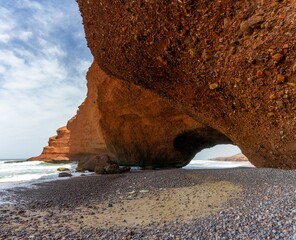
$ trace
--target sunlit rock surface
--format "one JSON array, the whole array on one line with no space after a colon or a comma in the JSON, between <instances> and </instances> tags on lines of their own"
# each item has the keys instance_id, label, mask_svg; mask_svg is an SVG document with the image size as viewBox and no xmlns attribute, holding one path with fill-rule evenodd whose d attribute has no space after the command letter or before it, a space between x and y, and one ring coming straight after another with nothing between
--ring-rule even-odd
<instances>
[{"instance_id":1,"label":"sunlit rock surface","mask_svg":"<svg viewBox=\"0 0 296 240\"><path fill-rule=\"evenodd\" d=\"M30 158L30 160L34 160L53 161L65 161L69 160L69 146L70 132L67 128L66 126L62 127L57 130L57 135L50 137L48 142L48 146L44 147L43 151L42 152L39 156Z\"/></svg>"},{"instance_id":2,"label":"sunlit rock surface","mask_svg":"<svg viewBox=\"0 0 296 240\"><path fill-rule=\"evenodd\" d=\"M95 155L109 155L111 160L119 165L150 167L180 167L189 163L196 153L204 148L211 147L220 143L230 143L230 140L220 133L201 123L194 120L181 110L169 103L166 99L162 98L150 91L141 88L135 85L118 80L109 76L100 69L98 65L94 62L89 70L87 75L88 87L88 93L84 103L80 106L76 116L69 121L67 126L71 133L69 140L69 150L68 155L70 160L80 160L78 169L95 169L88 159L101 159Z\"/></svg>"},{"instance_id":3,"label":"sunlit rock surface","mask_svg":"<svg viewBox=\"0 0 296 240\"><path fill-rule=\"evenodd\" d=\"M84 24L88 45L98 65L112 78L125 81L124 85L135 84L144 89L148 89L160 99L167 99L170 104L191 117L191 121L200 122L224 136L240 147L242 151L256 167L295 168L296 141L295 137L296 113L295 97L296 83L295 9L296 2L291 0L283 1L268 0L264 1L178 1L172 0L164 1L152 0L148 1L78 0ZM135 155L135 151L128 151L133 144L117 141L119 151L131 153L131 160ZM160 161L168 164L174 162L175 157L168 158L159 156ZM135 124L134 134L140 136L140 130L146 127ZM148 152L159 154L157 146ZM183 145L189 145L188 138L181 140ZM140 148L136 153L140 154L147 151ZM148 164L150 156L144 161ZM135 116L128 115L128 120ZM114 135L118 130L112 129ZM139 102L145 102L139 97ZM139 146L149 146L143 143ZM170 154L170 149L164 153Z\"/></svg>"}]
</instances>

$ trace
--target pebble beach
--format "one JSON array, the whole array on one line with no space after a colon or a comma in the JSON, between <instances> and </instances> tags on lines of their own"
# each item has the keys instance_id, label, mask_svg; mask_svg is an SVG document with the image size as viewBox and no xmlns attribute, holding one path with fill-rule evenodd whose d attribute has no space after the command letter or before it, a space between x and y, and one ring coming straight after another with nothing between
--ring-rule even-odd
<instances>
[{"instance_id":1,"label":"pebble beach","mask_svg":"<svg viewBox=\"0 0 296 240\"><path fill-rule=\"evenodd\" d=\"M296 240L296 170L240 168L234 169L218 169L206 170L184 169L136 171L117 175L94 175L71 178L61 181L56 181L39 184L31 188L17 188L5 192L5 203L0 204L0 239L220 239L281 239Z\"/></svg>"}]
</instances>

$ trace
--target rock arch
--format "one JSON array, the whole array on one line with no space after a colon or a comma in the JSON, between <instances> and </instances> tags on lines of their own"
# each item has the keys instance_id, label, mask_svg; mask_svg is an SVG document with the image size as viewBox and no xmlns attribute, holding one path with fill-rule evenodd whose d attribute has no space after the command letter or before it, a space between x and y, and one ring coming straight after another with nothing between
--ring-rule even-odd
<instances>
[{"instance_id":1,"label":"rock arch","mask_svg":"<svg viewBox=\"0 0 296 240\"><path fill-rule=\"evenodd\" d=\"M95 60L104 72L116 79L125 81L126 85L135 84L156 94L159 98L166 99L197 122L205 125L221 133L241 148L243 152L254 165L262 167L295 168L296 140L295 136L296 84L295 1L290 0L282 1L205 1L160 1L156 0L142 1L78 0L83 19L87 41Z\"/></svg>"}]
</instances>

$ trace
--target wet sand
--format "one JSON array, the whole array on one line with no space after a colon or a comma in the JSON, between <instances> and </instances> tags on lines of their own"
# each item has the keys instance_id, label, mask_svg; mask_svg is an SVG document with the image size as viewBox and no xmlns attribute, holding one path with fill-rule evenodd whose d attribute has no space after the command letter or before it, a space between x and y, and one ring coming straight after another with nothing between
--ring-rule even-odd
<instances>
[{"instance_id":1,"label":"wet sand","mask_svg":"<svg viewBox=\"0 0 296 240\"><path fill-rule=\"evenodd\" d=\"M289 171L269 169L245 169L201 170L186 170L182 169L132 172L118 175L101 175L87 176L40 184L34 189L18 189L8 192L6 197L16 202L11 205L0 205L0 239L249 239L292 239L295 233L296 223L295 193L296 185L296 171Z\"/></svg>"}]
</instances>

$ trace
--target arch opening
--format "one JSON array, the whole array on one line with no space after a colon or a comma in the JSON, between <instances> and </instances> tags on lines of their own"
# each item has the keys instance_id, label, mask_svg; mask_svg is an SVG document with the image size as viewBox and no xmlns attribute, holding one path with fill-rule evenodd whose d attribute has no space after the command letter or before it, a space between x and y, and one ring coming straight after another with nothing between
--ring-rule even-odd
<instances>
[{"instance_id":1,"label":"arch opening","mask_svg":"<svg viewBox=\"0 0 296 240\"><path fill-rule=\"evenodd\" d=\"M184 165L186 165L194 158L196 154L204 149L213 147L218 144L228 144L232 143L228 137L212 128L204 126L199 128L188 131L183 132L178 135L174 138L173 145L174 149L181 153L182 157L184 160Z\"/></svg>"},{"instance_id":2,"label":"arch opening","mask_svg":"<svg viewBox=\"0 0 296 240\"><path fill-rule=\"evenodd\" d=\"M204 149L196 154L190 162L185 168L190 169L222 169L229 168L250 167L254 167L242 153L239 147L235 145L231 144L219 144L212 147Z\"/></svg>"},{"instance_id":3,"label":"arch opening","mask_svg":"<svg viewBox=\"0 0 296 240\"><path fill-rule=\"evenodd\" d=\"M199 160L206 160L218 158L224 158L234 156L238 154L242 154L240 149L238 146L231 144L219 144L212 147L204 149L196 154L194 158L194 159Z\"/></svg>"}]
</instances>

